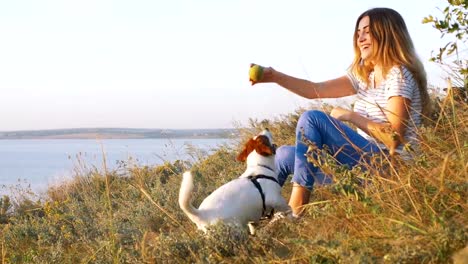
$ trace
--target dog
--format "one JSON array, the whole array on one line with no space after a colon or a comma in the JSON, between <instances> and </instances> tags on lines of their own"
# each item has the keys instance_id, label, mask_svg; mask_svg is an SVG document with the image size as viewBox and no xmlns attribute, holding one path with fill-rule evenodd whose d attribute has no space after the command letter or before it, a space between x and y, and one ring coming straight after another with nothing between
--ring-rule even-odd
<instances>
[{"instance_id":1,"label":"dog","mask_svg":"<svg viewBox=\"0 0 468 264\"><path fill-rule=\"evenodd\" d=\"M193 178L190 171L184 172L179 195L179 205L182 210L198 228L206 233L208 227L221 221L227 224L233 224L240 227L249 227L250 233L254 236L255 230L253 223L257 222L269 212L275 211L279 213L287 214L291 212L291 208L281 195L281 187L278 182L278 174L275 168L275 155L276 147L273 143L272 136L269 130L266 129L256 136L252 138L245 144L243 149L236 159L247 164L246 170L240 177L229 182L220 187L203 200L203 201L197 210L191 203L193 188Z\"/></svg>"}]
</instances>

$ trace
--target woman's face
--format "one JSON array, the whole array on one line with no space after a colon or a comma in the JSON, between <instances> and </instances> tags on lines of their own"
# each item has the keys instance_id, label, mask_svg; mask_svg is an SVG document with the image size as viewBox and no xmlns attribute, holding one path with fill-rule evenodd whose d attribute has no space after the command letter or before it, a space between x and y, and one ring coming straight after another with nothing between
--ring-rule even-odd
<instances>
[{"instance_id":1,"label":"woman's face","mask_svg":"<svg viewBox=\"0 0 468 264\"><path fill-rule=\"evenodd\" d=\"M373 46L372 45L372 41L371 36L369 30L370 30L369 25L370 21L368 16L364 16L359 22L357 32L357 45L360 50L361 54L361 59L366 60L364 59L368 59L371 55Z\"/></svg>"}]
</instances>

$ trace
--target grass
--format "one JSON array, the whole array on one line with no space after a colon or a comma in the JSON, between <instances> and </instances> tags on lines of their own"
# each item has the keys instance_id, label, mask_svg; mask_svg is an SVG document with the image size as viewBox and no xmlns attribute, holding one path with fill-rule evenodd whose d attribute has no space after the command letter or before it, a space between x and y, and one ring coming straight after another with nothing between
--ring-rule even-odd
<instances>
[{"instance_id":1,"label":"grass","mask_svg":"<svg viewBox=\"0 0 468 264\"><path fill-rule=\"evenodd\" d=\"M421 153L410 163L385 159L375 160L377 169L362 170L357 167L351 170L341 167L324 151L310 157L310 161L319 164L323 170L333 173L335 184L327 186L317 187L303 217L298 220L281 220L273 223L261 222L256 236L249 236L246 230L237 230L221 224L213 227L209 237L200 233L179 208L177 203L182 171L191 168L195 176L195 204L200 204L203 199L219 186L236 177L244 170L244 165L234 161L242 142L265 126L269 127L279 145L293 143L295 126L303 108L274 120L251 120L248 126L239 129L241 136L237 143L220 147L210 156L198 155L197 162L178 161L154 167L139 167L126 162L116 171L99 170L95 168L84 169L71 181L49 189L46 197L36 200L18 197L0 197L0 257L2 263L250 263L280 262L293 263L449 263L453 255L467 246L467 192L468 109L466 104L448 100L440 104L437 113L420 132L422 143ZM283 189L283 196L289 197L291 186L288 182ZM381 165L386 170L378 170Z\"/></svg>"}]
</instances>

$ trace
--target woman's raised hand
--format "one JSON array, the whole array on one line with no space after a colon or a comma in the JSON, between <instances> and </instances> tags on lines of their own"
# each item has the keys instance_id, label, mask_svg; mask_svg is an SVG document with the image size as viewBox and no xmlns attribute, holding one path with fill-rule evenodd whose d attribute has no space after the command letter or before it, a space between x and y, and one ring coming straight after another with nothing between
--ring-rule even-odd
<instances>
[{"instance_id":1,"label":"woman's raised hand","mask_svg":"<svg viewBox=\"0 0 468 264\"><path fill-rule=\"evenodd\" d=\"M258 83L262 83L273 82L273 79L276 72L272 67L265 67L255 64L251 63L250 65L249 74L249 81L250 81L252 85L254 85Z\"/></svg>"}]
</instances>

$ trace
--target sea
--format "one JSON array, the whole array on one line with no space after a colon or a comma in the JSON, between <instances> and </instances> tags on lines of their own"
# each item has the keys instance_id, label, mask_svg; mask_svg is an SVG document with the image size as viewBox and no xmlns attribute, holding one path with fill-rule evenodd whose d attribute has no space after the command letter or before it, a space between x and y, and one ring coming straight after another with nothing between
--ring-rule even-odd
<instances>
[{"instance_id":1,"label":"sea","mask_svg":"<svg viewBox=\"0 0 468 264\"><path fill-rule=\"evenodd\" d=\"M9 195L21 193L27 193L40 194L45 192L49 186L58 185L73 178L77 174L95 169L102 172L106 170L117 170L124 167L139 166L156 166L168 162L173 162L177 160L183 160L191 162L196 162L210 154L221 146L230 144L230 140L225 138L216 138L214 139L104 139L100 140L86 139L34 139L0 140L0 195Z\"/></svg>"}]
</instances>

